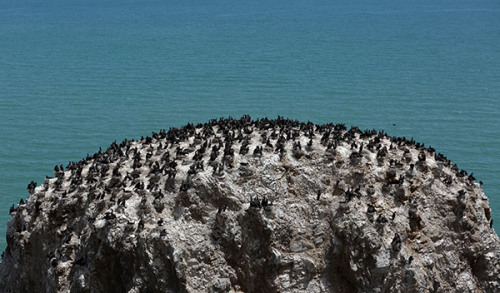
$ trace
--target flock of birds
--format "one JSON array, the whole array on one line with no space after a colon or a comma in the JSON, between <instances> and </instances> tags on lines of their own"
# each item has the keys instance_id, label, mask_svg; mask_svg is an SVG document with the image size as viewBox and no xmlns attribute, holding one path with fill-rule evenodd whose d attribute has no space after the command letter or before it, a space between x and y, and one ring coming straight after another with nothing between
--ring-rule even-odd
<instances>
[{"instance_id":1,"label":"flock of birds","mask_svg":"<svg viewBox=\"0 0 500 293\"><path fill-rule=\"evenodd\" d=\"M50 197L62 200L84 194L87 201L101 202L101 207L108 207L102 216L106 221L118 217L109 206L125 207L132 192L142 197L140 204L144 206L150 200L158 213L164 209L162 201L165 195L186 192L193 187L193 180L201 171L206 176L223 177L230 170L242 170L269 154L298 161L315 159L320 155L334 161L340 152L348 150L348 161L355 161L367 156L375 157L379 164L388 165L384 184L402 186L408 178L403 174L411 174L415 168L425 166L429 156L451 171L444 172L441 181L449 187L458 179L469 186L474 186L475 177L462 170L433 148L404 137L390 137L384 131L368 130L363 131L356 127L347 128L344 124L327 124L321 125L282 118L272 119L265 118L253 120L247 115L239 119L227 118L214 119L204 124L188 124L180 128L170 128L137 140L124 140L120 143L113 142L104 152L100 147L98 152L77 162L69 162L67 166L55 165L53 178L47 176L43 185L39 186L33 181L26 187L32 197ZM342 179L337 177L333 190L341 189L346 203L368 192L360 187L341 183ZM395 211L392 216L379 213L373 204L368 204L366 212L368 217L382 225L395 218ZM273 206L275 199L253 197L249 199L249 209L265 209ZM412 231L421 229L421 221L416 208L410 201L409 218ZM402 239L396 232L391 244L394 251L400 251ZM11 216L27 205L22 198L18 205L10 208ZM225 213L228 208L227 203L219 203L217 214ZM315 195L318 202L326 190L319 189ZM137 224L137 229L144 229L145 222L142 217ZM86 260L82 256L74 264L84 265ZM20 232L26 229L26 224L15 228ZM466 192L463 188L457 196L463 198ZM66 240L71 239L69 227L66 231ZM397 176L395 169L407 170ZM156 223L161 227L164 221L161 217ZM167 235L164 228L160 233L161 238ZM486 216L492 228L491 214ZM418 160L413 159L412 153L418 153ZM410 256L408 264L414 259Z\"/></svg>"},{"instance_id":2,"label":"flock of birds","mask_svg":"<svg viewBox=\"0 0 500 293\"><path fill-rule=\"evenodd\" d=\"M211 169L212 176L223 176L228 169L237 168L236 163L244 167L249 161L240 159L247 157L257 159L267 152L279 154L280 158L289 155L299 161L302 157L311 158L311 153L320 149L327 155L334 154L338 146L348 146L351 151L349 159L361 158L366 153L376 154L377 159L383 161L393 149L404 150L403 157L413 149L419 150L418 161L424 163L429 156L451 168L457 177L466 177L471 185L475 180L474 176L452 164L444 155L425 145L404 137L389 137L384 131L368 130L362 131L356 127L352 127L348 130L344 124L329 124L317 125L310 122L301 122L280 117L273 119L264 118L253 120L246 115L239 119L227 118L214 119L204 124L188 124L180 128L172 128L154 133L149 137L141 137L139 141L125 139L120 143L113 142L105 151L101 149L93 155L89 155L78 162L69 162L67 166L59 165L54 166L54 177L47 177L44 184L37 188L37 183L32 181L26 186L30 194L48 192L52 192L63 198L74 192L87 192L89 200L104 200L117 205L125 205L126 198L119 195L125 190L131 191L141 194L147 191L154 195L155 200L160 200L169 192L183 192L192 188L192 179L199 173ZM250 207L259 208L273 205L268 198L260 200L251 198ZM359 189L348 189L344 194L347 200L359 195ZM404 176L398 178L394 175L387 178L390 184L403 184ZM402 165L401 160L389 159L391 165ZM22 198L18 207L12 206L10 212L14 212L25 203ZM448 176L442 180L448 185L452 184L452 177ZM218 213L224 212L228 206L219 206ZM415 166L413 163L408 165L411 171ZM322 195L318 190L317 199ZM314 146L319 143L321 147Z\"/></svg>"}]
</instances>

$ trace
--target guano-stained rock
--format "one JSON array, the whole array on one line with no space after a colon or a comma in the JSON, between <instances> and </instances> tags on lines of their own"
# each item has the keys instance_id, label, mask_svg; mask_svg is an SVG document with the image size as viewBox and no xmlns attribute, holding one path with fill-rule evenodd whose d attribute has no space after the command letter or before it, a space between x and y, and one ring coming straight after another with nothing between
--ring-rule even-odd
<instances>
[{"instance_id":1,"label":"guano-stained rock","mask_svg":"<svg viewBox=\"0 0 500 293\"><path fill-rule=\"evenodd\" d=\"M137 141L124 141L79 162L55 168L55 178L49 178L42 184L30 183L28 200L11 210L12 220L8 223L7 243L0 269L0 287L5 292L500 292L500 240L490 225L491 212L487 198L472 176L459 169L436 151L412 140L390 137L383 132L348 129L342 124L315 125L279 118L253 120L245 116L240 119L221 119L157 133Z\"/></svg>"}]
</instances>

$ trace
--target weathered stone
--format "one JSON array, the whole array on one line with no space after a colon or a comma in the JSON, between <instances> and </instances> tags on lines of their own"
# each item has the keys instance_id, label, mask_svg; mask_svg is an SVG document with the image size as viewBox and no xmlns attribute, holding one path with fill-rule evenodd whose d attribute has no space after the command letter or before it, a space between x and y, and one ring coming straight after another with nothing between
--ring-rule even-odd
<instances>
[{"instance_id":1,"label":"weathered stone","mask_svg":"<svg viewBox=\"0 0 500 293\"><path fill-rule=\"evenodd\" d=\"M239 120L225 119L163 131L138 141L125 141L120 145L113 143L109 149L58 171L57 176L32 190L26 202L11 210L12 220L8 223L7 246L0 268L0 288L5 292L436 292L500 292L500 240L490 225L491 209L480 185L459 174L453 165L436 159L434 151L412 141L389 137L381 132L347 129L342 125L316 125L283 119L254 121L246 116Z\"/></svg>"}]
</instances>

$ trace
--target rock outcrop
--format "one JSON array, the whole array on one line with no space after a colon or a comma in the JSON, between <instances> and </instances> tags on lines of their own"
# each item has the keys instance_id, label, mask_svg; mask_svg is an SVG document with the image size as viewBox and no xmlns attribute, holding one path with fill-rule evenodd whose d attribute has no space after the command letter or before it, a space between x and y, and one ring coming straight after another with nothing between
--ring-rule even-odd
<instances>
[{"instance_id":1,"label":"rock outcrop","mask_svg":"<svg viewBox=\"0 0 500 293\"><path fill-rule=\"evenodd\" d=\"M441 154L412 140L390 137L383 132L348 129L342 124L316 125L279 118L253 120L245 116L238 120L222 119L157 133L137 141L124 141L79 162L55 167L55 178L47 178L43 184L30 183L28 200L11 209L12 220L8 224L7 243L0 269L0 287L6 292L500 292L500 241L491 226L491 212L488 200L473 175L459 169Z\"/></svg>"}]
</instances>

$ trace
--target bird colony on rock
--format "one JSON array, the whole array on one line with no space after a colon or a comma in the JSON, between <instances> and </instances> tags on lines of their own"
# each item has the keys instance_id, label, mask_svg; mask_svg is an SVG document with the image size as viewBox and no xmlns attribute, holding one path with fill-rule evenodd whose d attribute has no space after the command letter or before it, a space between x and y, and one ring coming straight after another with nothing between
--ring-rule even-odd
<instances>
[{"instance_id":1,"label":"bird colony on rock","mask_svg":"<svg viewBox=\"0 0 500 293\"><path fill-rule=\"evenodd\" d=\"M205 123L164 130L139 140L125 140L78 162L54 166L54 177L48 177L39 187L35 181L28 185L29 197L10 209L12 220L8 223L7 244L0 267L0 286L7 292L444 292L500 292L500 243L493 229L488 200L473 175L461 170L443 155L411 139L391 137L375 130L348 129L342 124L315 125L282 118L252 120L248 115L238 119L216 119Z\"/></svg>"}]
</instances>

